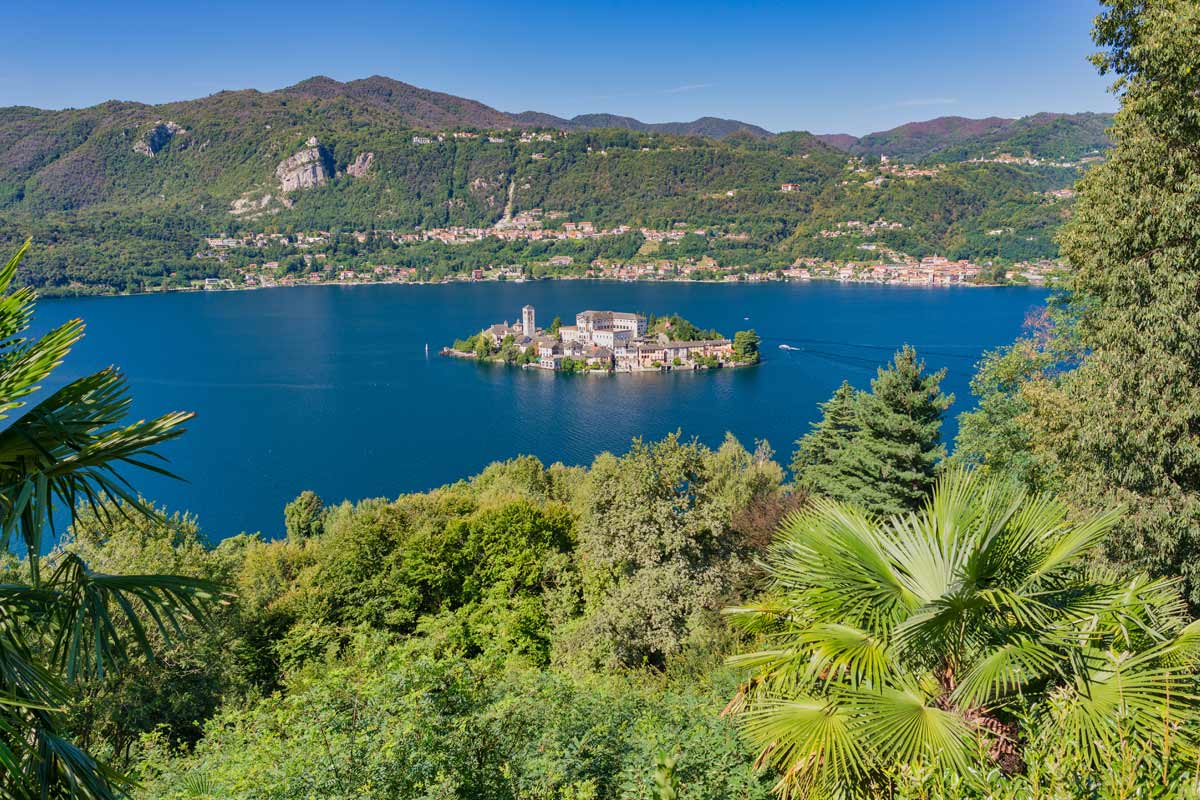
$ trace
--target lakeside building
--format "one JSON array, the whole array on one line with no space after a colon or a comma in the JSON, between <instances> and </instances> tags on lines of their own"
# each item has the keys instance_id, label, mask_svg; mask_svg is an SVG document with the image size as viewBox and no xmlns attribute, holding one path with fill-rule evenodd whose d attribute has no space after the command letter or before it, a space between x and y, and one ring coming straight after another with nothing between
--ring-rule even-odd
<instances>
[{"instance_id":1,"label":"lakeside building","mask_svg":"<svg viewBox=\"0 0 1200 800\"><path fill-rule=\"evenodd\" d=\"M480 332L499 348L509 336L520 352L537 356L529 366L550 370L561 370L565 359L586 364L589 368L629 372L652 371L677 368L691 369L718 364L725 365L733 362L732 341L724 338L692 341L672 341L664 332L648 337L646 317L637 313L606 310L587 310L577 314L574 325L560 327L555 335L535 327L536 313L532 304L522 307L522 322L511 325L507 322L491 325Z\"/></svg>"}]
</instances>

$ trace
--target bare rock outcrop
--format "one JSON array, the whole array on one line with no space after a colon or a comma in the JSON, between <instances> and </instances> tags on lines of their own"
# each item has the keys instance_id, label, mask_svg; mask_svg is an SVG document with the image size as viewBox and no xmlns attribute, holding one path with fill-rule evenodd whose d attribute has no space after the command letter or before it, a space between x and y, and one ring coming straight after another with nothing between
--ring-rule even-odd
<instances>
[{"instance_id":1,"label":"bare rock outcrop","mask_svg":"<svg viewBox=\"0 0 1200 800\"><path fill-rule=\"evenodd\" d=\"M159 152L170 143L175 136L187 133L186 129L172 121L166 121L158 120L133 146L134 152L151 157Z\"/></svg>"},{"instance_id":2,"label":"bare rock outcrop","mask_svg":"<svg viewBox=\"0 0 1200 800\"><path fill-rule=\"evenodd\" d=\"M374 156L373 152L365 152L357 155L353 163L346 167L346 173L351 176L357 178L361 177L366 174L373 162Z\"/></svg>"},{"instance_id":3,"label":"bare rock outcrop","mask_svg":"<svg viewBox=\"0 0 1200 800\"><path fill-rule=\"evenodd\" d=\"M277 166L276 175L280 181L281 191L288 192L321 186L331 178L330 156L314 135L307 140L306 147L283 161Z\"/></svg>"}]
</instances>

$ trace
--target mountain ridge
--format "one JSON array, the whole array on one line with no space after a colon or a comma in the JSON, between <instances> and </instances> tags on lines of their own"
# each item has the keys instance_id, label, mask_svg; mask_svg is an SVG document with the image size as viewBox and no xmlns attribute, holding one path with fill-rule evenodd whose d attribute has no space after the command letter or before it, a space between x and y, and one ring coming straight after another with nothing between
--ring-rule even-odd
<instances>
[{"instance_id":1,"label":"mountain ridge","mask_svg":"<svg viewBox=\"0 0 1200 800\"><path fill-rule=\"evenodd\" d=\"M156 103L112 99L83 108L43 109L31 106L0 107L0 114L13 115L23 112L28 115L90 112L101 109L111 112L165 108L186 108L216 101L247 100L296 97L326 102L361 101L379 110L400 114L411 127L431 129L470 127L499 129L533 127L554 128L569 131L609 128L721 139L737 134L763 139L779 135L758 125L735 119L706 115L691 121L646 122L630 116L604 112L590 112L567 117L540 111L505 112L476 100L420 87L379 74L343 82L324 75L315 75L285 87L265 91L251 88L223 90L198 98ZM1058 124L1086 126L1087 141L1101 147L1100 136L1113 115L1100 112L1040 112L1017 118L995 116L974 118L953 115L913 121L860 136L843 133L814 134L817 139L839 150L858 155L925 159L961 144L965 140L978 137L1003 145L1005 135Z\"/></svg>"},{"instance_id":2,"label":"mountain ridge","mask_svg":"<svg viewBox=\"0 0 1200 800\"><path fill-rule=\"evenodd\" d=\"M1020 118L943 116L928 120L908 122L890 129L870 133L860 137L840 133L816 135L819 140L853 155L866 156L884 156L925 160L941 158L955 160L984 156L986 148L1027 147L1036 143L1042 150L1030 154L1047 157L1069 157L1085 150L1100 150L1108 145L1106 130L1112 121L1112 114L1097 112L1038 112Z\"/></svg>"},{"instance_id":3,"label":"mountain ridge","mask_svg":"<svg viewBox=\"0 0 1200 800\"><path fill-rule=\"evenodd\" d=\"M688 258L711 254L742 263L782 266L801 256L851 260L885 252L1015 260L1054 256L1053 231L1069 210L1069 201L1049 193L1068 189L1082 170L1075 166L1103 133L1104 115L1039 115L1018 120L946 120L917 123L866 140L769 131L734 120L706 117L687 123L643 123L631 117L596 113L567 119L537 112L510 114L479 102L377 76L344 82L318 75L276 91L234 90L158 105L113 100L83 109L0 108L0 245L32 238L40 244L22 266L23 280L59 292L135 290L226 274L231 264L203 257L208 237L231 232L388 230L409 237L436 229L482 229L516 217L593 222L597 229L652 230L646 254L657 252L666 231L707 230L682 245ZM549 245L525 242L439 250L432 244L399 247L389 258L415 264L441 263L468 251L484 265L531 258ZM946 157L946 162L915 171L831 147L876 148L913 159ZM590 241L588 259L641 250L640 232L602 244ZM1002 152L1035 155L1026 159L977 158Z\"/></svg>"}]
</instances>

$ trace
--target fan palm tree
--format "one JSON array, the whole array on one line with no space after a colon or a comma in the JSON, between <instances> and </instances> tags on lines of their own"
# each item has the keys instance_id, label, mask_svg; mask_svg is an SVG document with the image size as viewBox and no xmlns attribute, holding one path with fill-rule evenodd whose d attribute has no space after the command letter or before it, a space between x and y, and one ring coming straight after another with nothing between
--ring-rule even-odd
<instances>
[{"instance_id":1,"label":"fan palm tree","mask_svg":"<svg viewBox=\"0 0 1200 800\"><path fill-rule=\"evenodd\" d=\"M1098 768L1115 754L1144 751L1195 758L1196 698L1192 693L1200 644L1200 622L1187 623L1186 608L1172 582L1139 577L1122 580L1091 567L1088 556L1119 518L1117 511L1077 519L1054 497L1032 495L1014 483L962 470L946 473L922 511L881 520L850 504L821 500L786 520L767 560L772 588L763 604L728 612L758 636L763 648L731 659L752 674L729 706L768 762L781 770L780 793L798 798L850 797L885 790L892 776L919 768L964 771L982 758L1009 772L1021 770L1023 748L1040 730L1084 767ZM1017 719L1032 720L1033 730L1019 730Z\"/></svg>"},{"instance_id":2,"label":"fan palm tree","mask_svg":"<svg viewBox=\"0 0 1200 800\"><path fill-rule=\"evenodd\" d=\"M35 293L27 287L12 289L18 263L28 248L27 242L0 271L0 426L0 526L4 551L24 555L29 579L0 586L0 796L15 798L111 798L129 782L73 743L65 727L65 710L72 704L79 680L102 678L109 670L120 669L132 647L150 654L148 627L167 637L178 632L184 619L202 617L213 587L204 582L169 576L117 576L94 573L77 555L59 552L47 559L43 556L55 527L55 512L69 522L80 503L101 510L114 500L123 513L155 513L140 500L119 469L130 466L170 476L152 448L181 434L190 413L173 413L148 421L125 423L131 401L122 374L111 368L71 382L32 405L36 393L84 333L80 320L69 321L37 339L24 338L35 308Z\"/></svg>"}]
</instances>

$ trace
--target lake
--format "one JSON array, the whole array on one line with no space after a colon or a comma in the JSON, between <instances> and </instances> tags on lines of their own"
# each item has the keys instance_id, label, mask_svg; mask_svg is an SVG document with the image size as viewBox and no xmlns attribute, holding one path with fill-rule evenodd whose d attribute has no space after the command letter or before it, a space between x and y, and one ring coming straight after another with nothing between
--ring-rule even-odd
<instances>
[{"instance_id":1,"label":"lake","mask_svg":"<svg viewBox=\"0 0 1200 800\"><path fill-rule=\"evenodd\" d=\"M88 334L57 374L53 386L115 363L129 376L140 417L182 408L199 413L188 434L162 450L186 483L132 473L141 492L172 510L192 511L212 541L246 530L281 536L284 505L302 490L313 489L329 502L424 490L476 473L491 461L528 453L550 463L588 464L597 452L624 452L634 436L657 438L677 429L715 446L729 430L751 449L756 439L768 439L782 464L841 379L866 388L876 369L905 341L916 346L932 368L949 368L944 387L958 396L952 415L971 406L968 383L979 355L1016 337L1028 312L1044 303L1045 291L1026 288L912 288L819 282L761 285L547 281L416 286L324 286L239 292L42 300L36 317L39 332L77 315L86 321ZM524 303L534 304L540 326L588 308L681 314L699 326L725 332L754 327L763 338L764 363L754 368L688 373L563 376L439 357L438 349L493 322L517 320Z\"/></svg>"}]
</instances>

